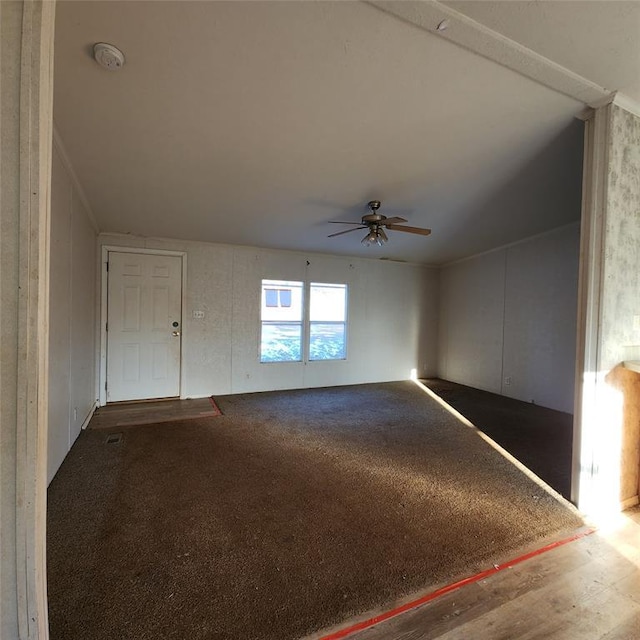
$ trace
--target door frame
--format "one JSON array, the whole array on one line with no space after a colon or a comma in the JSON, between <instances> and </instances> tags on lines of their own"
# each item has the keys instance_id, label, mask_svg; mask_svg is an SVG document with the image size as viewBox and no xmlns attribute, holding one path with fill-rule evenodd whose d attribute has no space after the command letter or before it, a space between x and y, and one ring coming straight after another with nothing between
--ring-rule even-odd
<instances>
[{"instance_id":1,"label":"door frame","mask_svg":"<svg viewBox=\"0 0 640 640\"><path fill-rule=\"evenodd\" d=\"M108 282L108 274L107 267L109 252L172 256L181 258L182 275L181 284L181 343L180 356L179 395L180 399L185 399L185 379L184 351L186 308L186 293L187 253L183 251L175 251L134 247L127 247L112 245L102 245L100 260L101 287L100 304L100 348L98 386L97 392L98 406L106 406L107 358L107 335L106 326L107 322Z\"/></svg>"}]
</instances>

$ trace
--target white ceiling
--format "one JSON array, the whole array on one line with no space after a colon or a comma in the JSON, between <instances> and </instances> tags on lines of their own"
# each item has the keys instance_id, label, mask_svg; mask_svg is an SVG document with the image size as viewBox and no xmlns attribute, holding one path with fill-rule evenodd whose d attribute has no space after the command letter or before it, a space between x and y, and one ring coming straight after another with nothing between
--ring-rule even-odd
<instances>
[{"instance_id":1,"label":"white ceiling","mask_svg":"<svg viewBox=\"0 0 640 640\"><path fill-rule=\"evenodd\" d=\"M620 91L640 104L640 4L639 0L623 1L617 0L599 1L589 0L489 2L483 1L455 1L445 2L449 6L509 38L552 60L575 73L613 91Z\"/></svg>"},{"instance_id":2,"label":"white ceiling","mask_svg":"<svg viewBox=\"0 0 640 640\"><path fill-rule=\"evenodd\" d=\"M101 231L405 260L437 265L579 220L582 126L576 118L584 104L367 2L57 2L54 122ZM638 53L638 43L606 12L606 38L582 32L593 27L597 12L578 8L579 21L570 22L571 7L557 7L563 18L555 28L554 10L540 11L534 5L551 3L492 3L448 3L491 28L555 60L608 90L624 88L633 96L635 77L617 57L621 51ZM342 229L328 220L358 220L372 197L383 200L382 213L407 217L410 225L431 227L429 238L391 231L388 246L366 248L359 243L364 230L329 239L325 236ZM103 40L123 49L127 63L119 73L102 70L90 57L92 44ZM613 13L631 23L638 13L617 7ZM546 31L536 38L527 25ZM567 29L580 31L569 39Z\"/></svg>"}]
</instances>

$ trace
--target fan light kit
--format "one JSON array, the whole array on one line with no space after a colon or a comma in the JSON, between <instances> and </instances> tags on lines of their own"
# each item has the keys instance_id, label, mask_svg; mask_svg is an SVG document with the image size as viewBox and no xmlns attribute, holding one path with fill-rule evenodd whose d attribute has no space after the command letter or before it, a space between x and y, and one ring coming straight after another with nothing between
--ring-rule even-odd
<instances>
[{"instance_id":1,"label":"fan light kit","mask_svg":"<svg viewBox=\"0 0 640 640\"><path fill-rule=\"evenodd\" d=\"M125 62L125 58L123 53L116 46L106 43L96 43L93 48L93 53L95 61L104 68L110 71L115 71L121 69Z\"/></svg>"},{"instance_id":2,"label":"fan light kit","mask_svg":"<svg viewBox=\"0 0 640 640\"><path fill-rule=\"evenodd\" d=\"M370 213L362 217L361 222L331 221L329 223L338 224L358 225L356 227L329 235L328 237L334 237L360 229L367 229L368 233L361 241L364 245L370 246L374 244L381 246L389 240L384 229L405 232L427 236L432 230L422 228L406 226L407 220L398 216L389 218L377 212L382 203L378 200L373 200L368 203Z\"/></svg>"}]
</instances>

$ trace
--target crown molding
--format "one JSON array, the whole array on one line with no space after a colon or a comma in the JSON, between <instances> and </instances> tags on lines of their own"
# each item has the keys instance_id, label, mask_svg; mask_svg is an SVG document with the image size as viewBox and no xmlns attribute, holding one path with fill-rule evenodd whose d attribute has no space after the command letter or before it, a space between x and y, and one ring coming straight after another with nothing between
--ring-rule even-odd
<instances>
[{"instance_id":1,"label":"crown molding","mask_svg":"<svg viewBox=\"0 0 640 640\"><path fill-rule=\"evenodd\" d=\"M598 109L606 106L610 104L613 104L629 112L638 117L640 117L640 103L624 94L616 91L609 94L607 97L595 102L589 106L593 109Z\"/></svg>"},{"instance_id":2,"label":"crown molding","mask_svg":"<svg viewBox=\"0 0 640 640\"><path fill-rule=\"evenodd\" d=\"M576 115L576 118L584 122L592 120L594 116L595 112L595 108L589 106L584 107L580 113Z\"/></svg>"},{"instance_id":3,"label":"crown molding","mask_svg":"<svg viewBox=\"0 0 640 640\"><path fill-rule=\"evenodd\" d=\"M449 41L512 70L547 87L590 106L611 96L610 91L474 20L450 7L435 0L411 1L367 0L367 4L417 27ZM440 31L438 27L445 19L448 23L446 29Z\"/></svg>"},{"instance_id":4,"label":"crown molding","mask_svg":"<svg viewBox=\"0 0 640 640\"><path fill-rule=\"evenodd\" d=\"M54 122L53 127L53 143L76 191L78 196L84 207L88 218L95 230L97 235L101 232L97 220L84 190L74 169L57 128Z\"/></svg>"},{"instance_id":5,"label":"crown molding","mask_svg":"<svg viewBox=\"0 0 640 640\"><path fill-rule=\"evenodd\" d=\"M629 97L624 94L617 92L614 97L612 102L616 105L628 112L629 112L638 117L640 117L640 103L632 98Z\"/></svg>"},{"instance_id":6,"label":"crown molding","mask_svg":"<svg viewBox=\"0 0 640 640\"><path fill-rule=\"evenodd\" d=\"M511 248L537 240L569 228L580 226L580 221L576 220L557 227L508 243L483 251L441 264L436 268L444 269L482 257L489 254L507 250Z\"/></svg>"},{"instance_id":7,"label":"crown molding","mask_svg":"<svg viewBox=\"0 0 640 640\"><path fill-rule=\"evenodd\" d=\"M593 109L598 109L606 106L613 103L616 97L616 92L611 92L606 96L602 97L602 98L591 103L588 105Z\"/></svg>"}]
</instances>

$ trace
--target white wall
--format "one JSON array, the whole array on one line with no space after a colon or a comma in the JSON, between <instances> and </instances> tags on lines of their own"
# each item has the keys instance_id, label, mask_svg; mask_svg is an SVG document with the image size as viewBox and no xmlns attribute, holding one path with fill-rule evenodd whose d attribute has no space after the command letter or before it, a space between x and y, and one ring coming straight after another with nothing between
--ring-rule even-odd
<instances>
[{"instance_id":1,"label":"white wall","mask_svg":"<svg viewBox=\"0 0 640 640\"><path fill-rule=\"evenodd\" d=\"M488 391L499 392L502 373L502 358L505 264L505 251L495 251L442 269L440 275L440 315L438 377Z\"/></svg>"},{"instance_id":2,"label":"white wall","mask_svg":"<svg viewBox=\"0 0 640 640\"><path fill-rule=\"evenodd\" d=\"M50 363L48 429L48 482L52 479L95 406L95 277L96 233L62 159L63 154L54 144L52 172L51 233L50 262L50 322L49 359Z\"/></svg>"},{"instance_id":3,"label":"white wall","mask_svg":"<svg viewBox=\"0 0 640 640\"><path fill-rule=\"evenodd\" d=\"M508 396L573 413L575 386L575 372L579 251L579 225L575 224L529 242L519 244L507 250L507 269L505 305L503 377L511 376L511 385L503 387L502 392Z\"/></svg>"},{"instance_id":4,"label":"white wall","mask_svg":"<svg viewBox=\"0 0 640 640\"><path fill-rule=\"evenodd\" d=\"M414 368L422 375L435 375L437 340L437 271L420 266L371 260L164 239L147 239L121 235L100 234L98 242L102 245L181 251L187 252L186 320L183 329L183 365L185 369L185 387L182 391L183 397L189 397L290 388L299 388L407 379ZM263 278L274 279L345 283L349 285L348 320L348 356L345 361L298 363L259 363L259 353L261 282ZM205 312L205 319L193 319L196 310Z\"/></svg>"},{"instance_id":5,"label":"white wall","mask_svg":"<svg viewBox=\"0 0 640 640\"><path fill-rule=\"evenodd\" d=\"M441 378L563 411L573 412L577 303L577 288L580 228L577 223L528 240L444 267L440 275L440 329L438 374Z\"/></svg>"}]
</instances>

